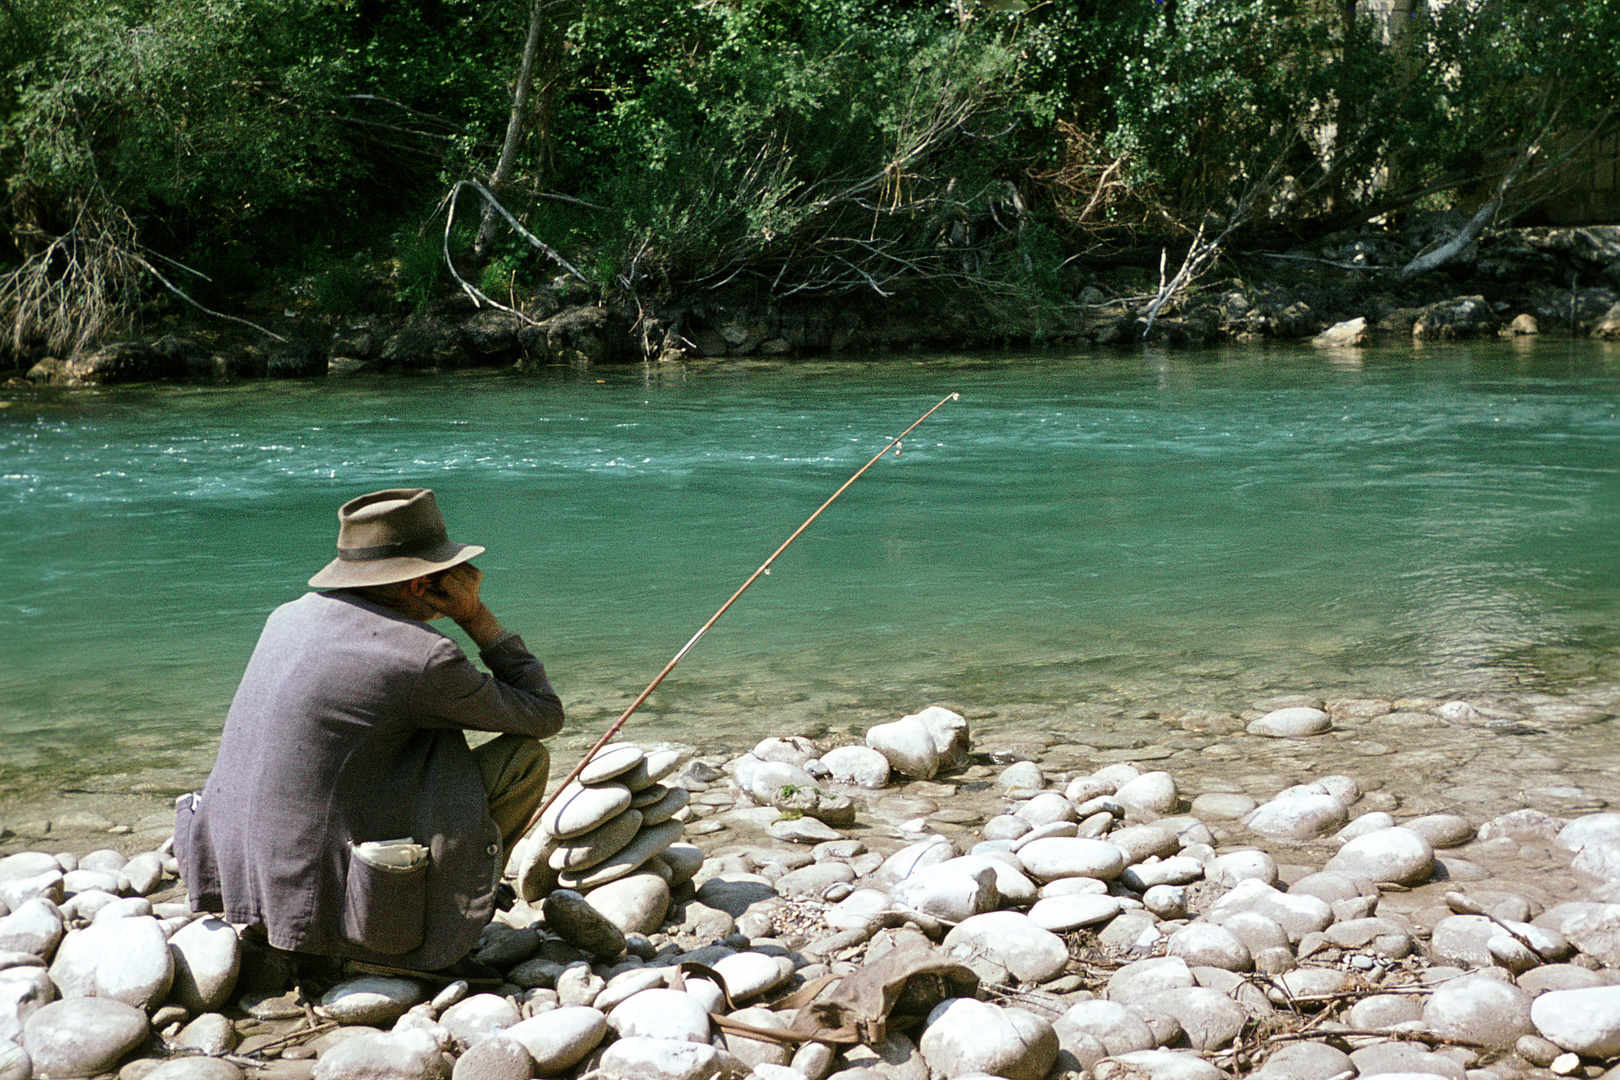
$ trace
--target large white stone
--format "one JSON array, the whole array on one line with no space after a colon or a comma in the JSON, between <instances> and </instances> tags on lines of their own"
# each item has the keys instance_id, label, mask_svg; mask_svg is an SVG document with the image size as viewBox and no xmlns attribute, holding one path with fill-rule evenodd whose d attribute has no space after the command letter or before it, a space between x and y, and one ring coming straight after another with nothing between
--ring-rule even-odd
<instances>
[{"instance_id":1,"label":"large white stone","mask_svg":"<svg viewBox=\"0 0 1620 1080\"><path fill-rule=\"evenodd\" d=\"M1420 1043L1404 1042L1383 1042L1360 1047L1351 1052L1352 1063L1361 1076L1376 1076L1391 1080L1465 1080L1466 1072L1461 1062L1451 1056L1431 1051Z\"/></svg>"},{"instance_id":2,"label":"large white stone","mask_svg":"<svg viewBox=\"0 0 1620 1080\"><path fill-rule=\"evenodd\" d=\"M470 1080L475 1077L479 1080L529 1080L537 1074L532 1056L519 1042L504 1035L496 1035L479 1041L458 1057L451 1080L458 1076L463 1080Z\"/></svg>"},{"instance_id":3,"label":"large white stone","mask_svg":"<svg viewBox=\"0 0 1620 1080\"><path fill-rule=\"evenodd\" d=\"M1037 791L1045 787L1045 774L1037 762L1025 760L1015 762L1005 768L996 780L996 786L1009 791Z\"/></svg>"},{"instance_id":4,"label":"large white stone","mask_svg":"<svg viewBox=\"0 0 1620 1080\"><path fill-rule=\"evenodd\" d=\"M923 868L941 863L956 856L957 852L951 841L944 836L932 835L900 849L888 857L875 873L876 880L886 883L897 882Z\"/></svg>"},{"instance_id":5,"label":"large white stone","mask_svg":"<svg viewBox=\"0 0 1620 1080\"><path fill-rule=\"evenodd\" d=\"M1611 1058L1620 1054L1620 986L1599 986L1589 988L1552 991L1537 996L1530 1005L1530 1019L1539 1033L1563 1049L1588 1057Z\"/></svg>"},{"instance_id":6,"label":"large white stone","mask_svg":"<svg viewBox=\"0 0 1620 1080\"><path fill-rule=\"evenodd\" d=\"M677 821L666 821L659 824L642 828L629 843L603 860L584 869L560 871L558 875L559 883L566 888L591 889L626 876L669 847L683 835L684 823Z\"/></svg>"},{"instance_id":7,"label":"large white stone","mask_svg":"<svg viewBox=\"0 0 1620 1080\"><path fill-rule=\"evenodd\" d=\"M630 790L623 785L610 782L592 786L581 785L576 781L563 789L542 816L540 825L546 834L557 839L568 839L588 833L629 808L632 797Z\"/></svg>"},{"instance_id":8,"label":"large white stone","mask_svg":"<svg viewBox=\"0 0 1620 1080\"><path fill-rule=\"evenodd\" d=\"M1058 822L1073 822L1076 818L1075 805L1060 793L1053 791L1044 791L1019 805L1013 811L1014 815L1028 822L1031 826L1038 827Z\"/></svg>"},{"instance_id":9,"label":"large white stone","mask_svg":"<svg viewBox=\"0 0 1620 1080\"><path fill-rule=\"evenodd\" d=\"M1048 837L1025 844L1018 851L1018 858L1032 877L1041 882L1067 877L1086 877L1107 880L1117 877L1125 866L1124 854L1118 847L1101 840L1076 837Z\"/></svg>"},{"instance_id":10,"label":"large white stone","mask_svg":"<svg viewBox=\"0 0 1620 1080\"><path fill-rule=\"evenodd\" d=\"M751 752L757 758L768 761L782 761L801 767L817 757L817 748L812 740L796 736L784 737L767 737L755 745Z\"/></svg>"},{"instance_id":11,"label":"large white stone","mask_svg":"<svg viewBox=\"0 0 1620 1080\"><path fill-rule=\"evenodd\" d=\"M1152 771L1140 775L1120 785L1114 794L1114 799L1122 805L1148 810L1158 814L1168 814L1174 812L1179 802L1179 793L1174 780L1168 772Z\"/></svg>"},{"instance_id":12,"label":"large white stone","mask_svg":"<svg viewBox=\"0 0 1620 1080\"><path fill-rule=\"evenodd\" d=\"M897 883L890 891L894 903L955 924L978 914L995 910L1001 902L994 869L987 865L962 866L963 857L919 870Z\"/></svg>"},{"instance_id":13,"label":"large white stone","mask_svg":"<svg viewBox=\"0 0 1620 1080\"><path fill-rule=\"evenodd\" d=\"M60 904L65 900L64 875L59 869L46 872L29 877L0 881L0 904L14 911L30 899L41 898Z\"/></svg>"},{"instance_id":14,"label":"large white stone","mask_svg":"<svg viewBox=\"0 0 1620 1080\"><path fill-rule=\"evenodd\" d=\"M363 1032L336 1044L320 1056L313 1071L314 1080L351 1080L358 1077L421 1080L444 1080L447 1072L439 1043L433 1032L420 1027L404 1027L393 1031Z\"/></svg>"},{"instance_id":15,"label":"large white stone","mask_svg":"<svg viewBox=\"0 0 1620 1080\"><path fill-rule=\"evenodd\" d=\"M1532 1032L1531 995L1510 983L1482 974L1464 976L1444 982L1435 987L1423 1010L1423 1020L1429 1030L1442 1037L1503 1050L1511 1050L1519 1037Z\"/></svg>"},{"instance_id":16,"label":"large white stone","mask_svg":"<svg viewBox=\"0 0 1620 1080\"><path fill-rule=\"evenodd\" d=\"M33 898L0 919L0 950L22 952L41 957L51 956L63 937L66 929L61 911L54 902L44 898Z\"/></svg>"},{"instance_id":17,"label":"large white stone","mask_svg":"<svg viewBox=\"0 0 1620 1080\"><path fill-rule=\"evenodd\" d=\"M1067 947L1057 935L1042 928L1026 915L1010 911L996 911L977 915L963 921L946 934L943 944L948 951L960 948L992 958L1022 983L1037 983L1047 981L1061 972L1069 959Z\"/></svg>"},{"instance_id":18,"label":"large white stone","mask_svg":"<svg viewBox=\"0 0 1620 1080\"><path fill-rule=\"evenodd\" d=\"M569 870L578 871L599 864L628 845L642 827L643 813L635 809L627 809L606 822L583 834L556 844L547 860L552 868L559 871Z\"/></svg>"},{"instance_id":19,"label":"large white stone","mask_svg":"<svg viewBox=\"0 0 1620 1080\"><path fill-rule=\"evenodd\" d=\"M1206 916L1210 921L1220 924L1239 912L1252 912L1270 918L1286 932L1290 941L1296 943L1306 934L1323 930L1333 922L1332 906L1315 897L1283 893L1256 879L1240 881L1208 909Z\"/></svg>"},{"instance_id":20,"label":"large white stone","mask_svg":"<svg viewBox=\"0 0 1620 1080\"><path fill-rule=\"evenodd\" d=\"M1348 817L1346 809L1338 799L1329 794L1321 793L1276 798L1258 807L1244 820L1244 824L1255 833L1272 838L1285 839L1312 839L1329 835L1344 825Z\"/></svg>"},{"instance_id":21,"label":"large white stone","mask_svg":"<svg viewBox=\"0 0 1620 1080\"><path fill-rule=\"evenodd\" d=\"M631 744L620 743L605 746L591 757L581 770L577 779L579 783L589 785L602 783L629 771L642 763L646 755L641 747Z\"/></svg>"},{"instance_id":22,"label":"large white stone","mask_svg":"<svg viewBox=\"0 0 1620 1080\"><path fill-rule=\"evenodd\" d=\"M1420 884L1432 875L1434 867L1434 851L1428 840L1415 831L1400 827L1379 829L1351 839L1325 864L1324 871L1343 873L1375 882L1409 885Z\"/></svg>"},{"instance_id":23,"label":"large white stone","mask_svg":"<svg viewBox=\"0 0 1620 1080\"><path fill-rule=\"evenodd\" d=\"M1038 895L1037 885L1023 872L1020 862L1004 854L968 854L939 865L959 867L970 872L982 867L989 867L995 875L995 887L1001 898L1001 906L1014 906L1021 907L1035 901Z\"/></svg>"},{"instance_id":24,"label":"large white stone","mask_svg":"<svg viewBox=\"0 0 1620 1080\"><path fill-rule=\"evenodd\" d=\"M5 882L33 877L40 874L60 872L61 866L54 855L42 852L24 851L0 858L0 882Z\"/></svg>"},{"instance_id":25,"label":"large white stone","mask_svg":"<svg viewBox=\"0 0 1620 1080\"><path fill-rule=\"evenodd\" d=\"M1149 858L1160 858L1172 856L1180 849L1180 841L1172 830L1153 824L1139 824L1111 830L1107 835L1107 841L1122 850L1128 865L1139 863Z\"/></svg>"},{"instance_id":26,"label":"large white stone","mask_svg":"<svg viewBox=\"0 0 1620 1080\"><path fill-rule=\"evenodd\" d=\"M613 976L592 1003L595 1008L605 1014L635 994L647 989L666 986L668 969L648 967L631 967Z\"/></svg>"},{"instance_id":27,"label":"large white stone","mask_svg":"<svg viewBox=\"0 0 1620 1080\"><path fill-rule=\"evenodd\" d=\"M613 1080L709 1080L721 1073L722 1061L720 1052L711 1045L676 1040L644 1037L620 1038L608 1047L601 1056L600 1065L603 1074Z\"/></svg>"},{"instance_id":28,"label":"large white stone","mask_svg":"<svg viewBox=\"0 0 1620 1080\"><path fill-rule=\"evenodd\" d=\"M427 997L423 985L417 980L368 975L347 980L332 987L322 996L318 1010L324 1016L345 1025L377 1025L390 1024Z\"/></svg>"},{"instance_id":29,"label":"large white stone","mask_svg":"<svg viewBox=\"0 0 1620 1080\"><path fill-rule=\"evenodd\" d=\"M830 750L821 756L821 761L829 770L834 780L869 789L880 789L888 783L891 769L887 758L878 751L866 746L849 745Z\"/></svg>"},{"instance_id":30,"label":"large white stone","mask_svg":"<svg viewBox=\"0 0 1620 1080\"><path fill-rule=\"evenodd\" d=\"M83 892L96 891L108 892L117 895L124 895L130 892L128 879L118 873L79 869L67 872L63 878L63 892L68 896Z\"/></svg>"},{"instance_id":31,"label":"large white stone","mask_svg":"<svg viewBox=\"0 0 1620 1080\"><path fill-rule=\"evenodd\" d=\"M793 975L793 962L786 957L768 955L756 952L740 952L721 958L710 965L726 982L727 989L735 1003L741 1003L764 994L781 985Z\"/></svg>"},{"instance_id":32,"label":"large white stone","mask_svg":"<svg viewBox=\"0 0 1620 1080\"><path fill-rule=\"evenodd\" d=\"M939 757L938 768L944 770L959 768L967 763L971 746L971 740L968 722L962 715L941 706L929 706L913 717L927 728L933 740Z\"/></svg>"},{"instance_id":33,"label":"large white stone","mask_svg":"<svg viewBox=\"0 0 1620 1080\"><path fill-rule=\"evenodd\" d=\"M758 1067L782 1067L787 1065L792 1053L788 1045L764 1038L756 1038L737 1032L725 1031L723 1037L725 1047L735 1061L750 1070L755 1080L759 1080ZM731 1014L731 1019L751 1026L775 1030L786 1030L789 1024L788 1018L770 1009L762 1007L751 1007L737 1010Z\"/></svg>"},{"instance_id":34,"label":"large white stone","mask_svg":"<svg viewBox=\"0 0 1620 1080\"><path fill-rule=\"evenodd\" d=\"M846 862L830 859L786 873L775 881L776 890L782 895L821 898L833 886L855 881L856 874Z\"/></svg>"},{"instance_id":35,"label":"large white stone","mask_svg":"<svg viewBox=\"0 0 1620 1080\"><path fill-rule=\"evenodd\" d=\"M0 1047L8 1042L20 1040L25 1020L41 1007L55 999L58 994L44 967L28 966L0 969Z\"/></svg>"},{"instance_id":36,"label":"large white stone","mask_svg":"<svg viewBox=\"0 0 1620 1080\"><path fill-rule=\"evenodd\" d=\"M23 1046L32 1061L36 1077L59 1078L92 1076L112 1069L121 1057L141 1042L149 1032L145 1012L110 998L85 997L51 1002L33 1013L24 1024Z\"/></svg>"},{"instance_id":37,"label":"large white stone","mask_svg":"<svg viewBox=\"0 0 1620 1080\"><path fill-rule=\"evenodd\" d=\"M1303 737L1322 733L1332 729L1331 716L1320 709L1300 706L1274 710L1251 722L1246 729L1248 734L1270 737Z\"/></svg>"},{"instance_id":38,"label":"large white stone","mask_svg":"<svg viewBox=\"0 0 1620 1080\"><path fill-rule=\"evenodd\" d=\"M1119 900L1113 896L1088 894L1070 894L1050 897L1037 901L1028 913L1031 920L1043 928L1056 933L1105 922L1114 917L1121 909Z\"/></svg>"},{"instance_id":39,"label":"large white stone","mask_svg":"<svg viewBox=\"0 0 1620 1080\"><path fill-rule=\"evenodd\" d=\"M1203 864L1193 856L1177 855L1164 859L1151 859L1133 866L1128 866L1121 874L1121 882L1135 891L1145 891L1157 885L1188 885L1205 877Z\"/></svg>"},{"instance_id":40,"label":"large white stone","mask_svg":"<svg viewBox=\"0 0 1620 1080\"><path fill-rule=\"evenodd\" d=\"M469 996L445 1009L438 1020L449 1031L459 1052L463 1052L473 1044L495 1035L519 1023L523 1017L511 999L490 993L482 993Z\"/></svg>"},{"instance_id":41,"label":"large white stone","mask_svg":"<svg viewBox=\"0 0 1620 1080\"><path fill-rule=\"evenodd\" d=\"M649 934L657 931L667 914L671 900L669 886L659 874L638 872L592 889L585 897L585 902L625 934Z\"/></svg>"},{"instance_id":42,"label":"large white stone","mask_svg":"<svg viewBox=\"0 0 1620 1080\"><path fill-rule=\"evenodd\" d=\"M164 877L164 857L156 852L140 852L123 865L123 876L130 881L130 891L143 897L157 891L157 887Z\"/></svg>"},{"instance_id":43,"label":"large white stone","mask_svg":"<svg viewBox=\"0 0 1620 1080\"><path fill-rule=\"evenodd\" d=\"M1207 922L1195 922L1171 933L1166 943L1167 954L1180 957L1191 967L1213 967L1231 971L1248 971L1252 966L1252 958L1249 949L1238 936L1226 928Z\"/></svg>"},{"instance_id":44,"label":"large white stone","mask_svg":"<svg viewBox=\"0 0 1620 1080\"><path fill-rule=\"evenodd\" d=\"M1042 1080L1055 1063L1060 1043L1050 1022L1023 1009L1007 1008L969 998L952 998L931 1010L918 1045L929 1065L939 1076L960 1077L974 1073L984 1073L1010 1080Z\"/></svg>"},{"instance_id":45,"label":"large white stone","mask_svg":"<svg viewBox=\"0 0 1620 1080\"><path fill-rule=\"evenodd\" d=\"M891 723L877 725L868 730L866 737L867 746L881 753L895 771L917 779L930 779L938 772L940 755L929 727L915 716L908 716Z\"/></svg>"},{"instance_id":46,"label":"large white stone","mask_svg":"<svg viewBox=\"0 0 1620 1080\"><path fill-rule=\"evenodd\" d=\"M515 1040L524 1047L534 1060L536 1075L544 1077L560 1075L582 1060L598 1046L608 1031L607 1018L596 1009L588 1006L559 1007L539 1013L505 1029L503 1036Z\"/></svg>"},{"instance_id":47,"label":"large white stone","mask_svg":"<svg viewBox=\"0 0 1620 1080\"><path fill-rule=\"evenodd\" d=\"M62 998L89 996L108 997L148 1011L164 1000L171 987L175 967L167 939L156 918L147 917L112 920L73 931L62 941L49 971Z\"/></svg>"},{"instance_id":48,"label":"large white stone","mask_svg":"<svg viewBox=\"0 0 1620 1080\"><path fill-rule=\"evenodd\" d=\"M241 963L241 946L235 929L221 920L209 917L190 922L170 936L169 945L174 962L174 978L171 992L174 1000L197 1013L217 1010L229 996L235 985Z\"/></svg>"},{"instance_id":49,"label":"large white stone","mask_svg":"<svg viewBox=\"0 0 1620 1080\"><path fill-rule=\"evenodd\" d=\"M830 927L837 931L863 928L873 922L880 913L889 909L891 904L889 894L881 890L871 889L857 889L825 912L823 917Z\"/></svg>"},{"instance_id":50,"label":"large white stone","mask_svg":"<svg viewBox=\"0 0 1620 1080\"><path fill-rule=\"evenodd\" d=\"M1095 1065L1092 1071L1096 1080L1227 1080L1227 1075L1195 1052L1149 1049L1104 1058Z\"/></svg>"},{"instance_id":51,"label":"large white stone","mask_svg":"<svg viewBox=\"0 0 1620 1080\"><path fill-rule=\"evenodd\" d=\"M746 753L736 760L733 778L738 787L760 805L774 805L784 798L784 789L795 791L816 788L816 778L799 766L787 761L768 761Z\"/></svg>"},{"instance_id":52,"label":"large white stone","mask_svg":"<svg viewBox=\"0 0 1620 1080\"><path fill-rule=\"evenodd\" d=\"M1092 999L1075 1003L1058 1019L1060 1037L1064 1026L1069 1026L1089 1034L1102 1043L1108 1055L1117 1055L1157 1047L1153 1032L1139 1013L1118 1002L1105 999Z\"/></svg>"},{"instance_id":53,"label":"large white stone","mask_svg":"<svg viewBox=\"0 0 1620 1080\"><path fill-rule=\"evenodd\" d=\"M1558 831L1556 839L1560 845L1572 851L1579 851L1590 843L1620 843L1620 813L1609 812L1583 815L1572 820Z\"/></svg>"},{"instance_id":54,"label":"large white stone","mask_svg":"<svg viewBox=\"0 0 1620 1080\"><path fill-rule=\"evenodd\" d=\"M1195 986L1173 988L1135 999L1132 1004L1148 1012L1163 1012L1175 1017L1190 1045L1196 1050L1209 1051L1228 1045L1238 1034L1249 1017L1248 1013L1230 997L1214 989Z\"/></svg>"},{"instance_id":55,"label":"large white stone","mask_svg":"<svg viewBox=\"0 0 1620 1080\"><path fill-rule=\"evenodd\" d=\"M1403 826L1419 834L1434 848L1450 848L1466 843L1474 838L1476 830L1468 818L1456 814L1438 813L1422 816L1405 822Z\"/></svg>"},{"instance_id":56,"label":"large white stone","mask_svg":"<svg viewBox=\"0 0 1620 1080\"><path fill-rule=\"evenodd\" d=\"M608 1015L608 1024L623 1038L641 1037L682 1040L706 1044L710 1038L710 1022L707 1010L695 997L684 992L665 988L652 988L634 995L618 1005Z\"/></svg>"},{"instance_id":57,"label":"large white stone","mask_svg":"<svg viewBox=\"0 0 1620 1080\"><path fill-rule=\"evenodd\" d=\"M1251 1080L1330 1080L1338 1075L1355 1075L1355 1068L1348 1054L1323 1042L1296 1042L1283 1044L1270 1054L1259 1069L1250 1074Z\"/></svg>"},{"instance_id":58,"label":"large white stone","mask_svg":"<svg viewBox=\"0 0 1620 1080\"><path fill-rule=\"evenodd\" d=\"M1256 850L1245 850L1226 853L1209 860L1204 867L1204 877L1213 885L1229 887L1243 880L1254 879L1273 886L1278 882L1280 871L1275 859L1268 853Z\"/></svg>"},{"instance_id":59,"label":"large white stone","mask_svg":"<svg viewBox=\"0 0 1620 1080\"><path fill-rule=\"evenodd\" d=\"M1170 989L1194 986L1196 981L1185 961L1175 955L1148 958L1129 963L1118 969L1110 977L1105 991L1109 1000L1121 1003L1127 1003Z\"/></svg>"}]
</instances>

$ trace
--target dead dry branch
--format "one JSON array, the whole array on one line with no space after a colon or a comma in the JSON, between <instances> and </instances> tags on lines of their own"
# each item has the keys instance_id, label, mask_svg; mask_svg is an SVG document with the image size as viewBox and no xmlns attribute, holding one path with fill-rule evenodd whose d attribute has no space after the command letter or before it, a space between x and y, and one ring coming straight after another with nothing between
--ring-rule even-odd
<instances>
[{"instance_id":1,"label":"dead dry branch","mask_svg":"<svg viewBox=\"0 0 1620 1080\"><path fill-rule=\"evenodd\" d=\"M106 333L122 329L132 322L138 308L139 280L143 269L134 225L122 209L102 203L81 203L70 228L56 237L37 231L25 238L37 242L21 264L0 279L0 317L10 321L10 347L19 356L36 341L57 355L72 355Z\"/></svg>"}]
</instances>

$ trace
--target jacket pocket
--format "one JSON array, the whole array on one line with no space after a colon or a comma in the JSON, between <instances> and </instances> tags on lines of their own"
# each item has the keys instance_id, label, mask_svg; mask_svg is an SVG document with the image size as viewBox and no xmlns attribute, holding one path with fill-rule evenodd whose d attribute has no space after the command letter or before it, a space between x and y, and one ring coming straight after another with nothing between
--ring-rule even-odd
<instances>
[{"instance_id":1,"label":"jacket pocket","mask_svg":"<svg viewBox=\"0 0 1620 1080\"><path fill-rule=\"evenodd\" d=\"M426 886L429 863L424 859L410 866L391 866L366 857L351 844L343 916L343 934L346 939L380 954L392 955L410 951L422 943L425 933Z\"/></svg>"}]
</instances>

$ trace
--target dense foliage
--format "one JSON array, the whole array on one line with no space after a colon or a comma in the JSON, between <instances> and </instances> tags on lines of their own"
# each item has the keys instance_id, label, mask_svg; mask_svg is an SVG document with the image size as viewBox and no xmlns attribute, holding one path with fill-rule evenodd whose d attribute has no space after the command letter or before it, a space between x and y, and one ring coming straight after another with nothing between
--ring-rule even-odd
<instances>
[{"instance_id":1,"label":"dense foliage","mask_svg":"<svg viewBox=\"0 0 1620 1080\"><path fill-rule=\"evenodd\" d=\"M1379 0L946 0L0 0L0 160L7 182L0 232L0 300L15 352L67 349L176 298L230 312L309 303L332 311L426 299L446 279L439 243L451 184L490 176L512 105L513 80L532 19L540 30L515 169L497 195L513 215L605 292L664 309L741 286L774 293L895 290L912 281L948 282L1021 309L1066 302L1074 280L1056 272L1133 244L1321 233L1408 208L1497 199L1504 214L1553 196L1591 135L1613 129L1620 76L1620 0ZM476 223L463 205L449 232L460 272L489 291L542 283L558 265L512 230L474 262L469 246Z\"/></svg>"}]
</instances>

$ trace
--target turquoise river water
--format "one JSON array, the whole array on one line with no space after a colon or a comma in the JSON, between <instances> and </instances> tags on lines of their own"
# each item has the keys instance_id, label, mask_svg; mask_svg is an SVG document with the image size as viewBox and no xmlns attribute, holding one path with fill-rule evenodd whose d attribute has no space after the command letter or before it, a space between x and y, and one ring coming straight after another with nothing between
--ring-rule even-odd
<instances>
[{"instance_id":1,"label":"turquoise river water","mask_svg":"<svg viewBox=\"0 0 1620 1080\"><path fill-rule=\"evenodd\" d=\"M0 794L146 768L205 768L234 687L264 617L331 556L339 502L375 487L423 485L437 489L455 538L484 544L485 599L543 657L580 730L604 727L769 553L883 443L949 392L961 393L850 489L692 651L632 724L659 737L742 746L766 734L841 731L942 701L989 716L998 706L1239 709L1270 693L1496 698L1620 684L1620 350L1590 342L1489 343L1330 356L1291 347L1169 353L964 356L556 372L46 393L16 389L0 406Z\"/></svg>"}]
</instances>

